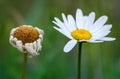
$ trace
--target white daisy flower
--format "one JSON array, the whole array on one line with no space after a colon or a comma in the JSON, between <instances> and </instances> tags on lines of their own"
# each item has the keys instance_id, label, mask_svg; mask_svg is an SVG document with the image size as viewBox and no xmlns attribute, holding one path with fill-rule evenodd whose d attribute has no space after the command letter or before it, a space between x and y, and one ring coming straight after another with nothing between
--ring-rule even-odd
<instances>
[{"instance_id":1,"label":"white daisy flower","mask_svg":"<svg viewBox=\"0 0 120 79\"><path fill-rule=\"evenodd\" d=\"M74 19L72 15L68 15L67 17L62 13L63 22L59 19L57 17L53 18L56 20L52 22L58 26L59 27L54 27L54 29L55 29L70 39L70 41L66 44L64 48L64 52L68 52L72 50L75 46L77 43L78 42L90 42L94 43L98 42L111 41L115 40L115 38L107 37L106 37L111 31L109 30L113 27L112 26L111 24L107 25L109 24L105 24L108 18L107 16L102 16L98 19L95 22L95 14L96 13L92 12L87 16L84 16L81 10L79 9L77 9L76 14L76 18Z\"/></svg>"},{"instance_id":2,"label":"white daisy flower","mask_svg":"<svg viewBox=\"0 0 120 79\"><path fill-rule=\"evenodd\" d=\"M15 28L12 29L10 35L10 40L9 38L10 44L11 44L20 51L26 53L27 53L31 56L34 56L39 55L38 51L41 50L42 46L41 43L43 39L43 34L44 34L43 30L40 29L36 27L34 29L32 26L28 25L22 25L22 26Z\"/></svg>"}]
</instances>

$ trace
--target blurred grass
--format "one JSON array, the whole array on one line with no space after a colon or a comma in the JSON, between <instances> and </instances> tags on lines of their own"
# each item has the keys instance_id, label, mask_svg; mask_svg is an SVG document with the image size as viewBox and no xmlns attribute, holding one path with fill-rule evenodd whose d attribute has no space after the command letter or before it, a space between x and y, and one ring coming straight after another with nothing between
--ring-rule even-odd
<instances>
[{"instance_id":1,"label":"blurred grass","mask_svg":"<svg viewBox=\"0 0 120 79\"><path fill-rule=\"evenodd\" d=\"M120 77L120 58L119 47L120 49L119 43L120 45L119 39L120 31L119 33L120 25L120 17L119 19L120 12L118 7L120 7L118 3L120 2L119 0L66 0L50 0L52 1L46 0L1 0L0 3L0 56L0 79L20 79L21 74L22 60L23 54L22 54L16 49L12 47L9 43L9 34L11 29L15 27L17 27L23 24L26 24L36 26L43 29L45 32L43 44L43 50L39 52L40 54L39 56L31 58L29 58L27 68L27 72L26 79L76 79L77 67L76 69L77 45L70 53L66 54L63 52L63 48L66 43L67 43L68 39L64 36L53 29L54 24L52 22L55 16L61 18L61 13L76 15L75 14L77 8L81 8L86 16L87 15L92 11L96 11L96 19L101 16L103 15L107 15L109 17L108 24L113 24L112 32L111 32L109 36L112 36L117 38L117 40L113 42L106 42L99 44L94 44L88 43L83 45L82 62L82 79L119 79Z\"/></svg>"}]
</instances>

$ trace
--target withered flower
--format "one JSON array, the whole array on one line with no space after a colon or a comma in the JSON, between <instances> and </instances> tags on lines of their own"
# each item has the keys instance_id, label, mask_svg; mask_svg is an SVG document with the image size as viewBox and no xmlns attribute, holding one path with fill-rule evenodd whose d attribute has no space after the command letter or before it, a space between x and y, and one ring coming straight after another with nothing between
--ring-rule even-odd
<instances>
[{"instance_id":1,"label":"withered flower","mask_svg":"<svg viewBox=\"0 0 120 79\"><path fill-rule=\"evenodd\" d=\"M38 51L41 50L42 46L41 43L43 39L43 34L44 34L43 30L40 29L36 27L35 28L29 25L22 25L22 26L15 28L12 29L10 35L10 40L9 38L10 44L11 44L20 51L26 53L27 53L31 56L34 56L39 55Z\"/></svg>"}]
</instances>

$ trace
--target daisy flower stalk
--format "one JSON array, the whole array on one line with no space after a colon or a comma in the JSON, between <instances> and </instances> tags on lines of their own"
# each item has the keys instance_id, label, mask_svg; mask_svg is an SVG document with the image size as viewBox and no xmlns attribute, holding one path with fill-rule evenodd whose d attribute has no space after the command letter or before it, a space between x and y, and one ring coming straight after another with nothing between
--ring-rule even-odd
<instances>
[{"instance_id":1,"label":"daisy flower stalk","mask_svg":"<svg viewBox=\"0 0 120 79\"><path fill-rule=\"evenodd\" d=\"M29 25L22 25L22 26L15 28L12 29L10 33L10 36L9 41L12 46L16 48L23 53L24 53L24 59L22 71L22 78L20 79L25 79L25 73L27 61L27 56L29 55L30 57L39 55L38 50L39 52L42 48L42 45L41 44L43 40L43 37L44 31L36 27L35 28Z\"/></svg>"},{"instance_id":2,"label":"daisy flower stalk","mask_svg":"<svg viewBox=\"0 0 120 79\"><path fill-rule=\"evenodd\" d=\"M62 13L62 17L63 21L62 21L56 17L54 19L56 20L52 22L58 26L59 27L54 26L54 30L55 29L61 33L65 36L69 38L70 40L64 47L63 51L67 53L71 51L75 46L78 42L79 44L78 48L79 46L78 59L78 79L80 79L80 65L81 53L82 43L87 42L94 43L98 43L106 41L114 41L115 39L116 38L108 37L107 36L111 31L109 30L113 27L112 26L111 24L105 24L108 18L107 16L102 16L95 21L95 12L91 12L89 15L85 15L84 17L82 10L81 9L77 9L75 19L74 18L72 15L67 15L67 18L64 13Z\"/></svg>"}]
</instances>

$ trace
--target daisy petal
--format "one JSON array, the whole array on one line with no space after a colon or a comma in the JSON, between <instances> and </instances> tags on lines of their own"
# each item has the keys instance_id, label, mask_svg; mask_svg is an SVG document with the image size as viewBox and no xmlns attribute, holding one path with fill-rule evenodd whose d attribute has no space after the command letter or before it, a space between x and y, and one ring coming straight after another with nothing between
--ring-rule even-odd
<instances>
[{"instance_id":1,"label":"daisy petal","mask_svg":"<svg viewBox=\"0 0 120 79\"><path fill-rule=\"evenodd\" d=\"M89 30L93 25L93 23L95 19L95 13L93 12L91 12L88 17L87 22L85 24L85 28Z\"/></svg>"},{"instance_id":2,"label":"daisy petal","mask_svg":"<svg viewBox=\"0 0 120 79\"><path fill-rule=\"evenodd\" d=\"M76 29L75 21L72 15L68 15L68 19L69 27L70 31L72 31Z\"/></svg>"},{"instance_id":3,"label":"daisy petal","mask_svg":"<svg viewBox=\"0 0 120 79\"><path fill-rule=\"evenodd\" d=\"M59 27L67 32L70 32L69 28L66 27L66 26L70 26L68 24L65 26L65 24L59 20L58 18L55 17L55 21L52 22L55 24ZM55 22L56 21L56 22Z\"/></svg>"},{"instance_id":4,"label":"daisy petal","mask_svg":"<svg viewBox=\"0 0 120 79\"><path fill-rule=\"evenodd\" d=\"M62 17L65 25L68 25L68 22L66 17L64 13L62 13Z\"/></svg>"},{"instance_id":5,"label":"daisy petal","mask_svg":"<svg viewBox=\"0 0 120 79\"><path fill-rule=\"evenodd\" d=\"M97 25L104 25L106 22L108 18L107 16L102 16L94 23L95 27Z\"/></svg>"},{"instance_id":6,"label":"daisy petal","mask_svg":"<svg viewBox=\"0 0 120 79\"><path fill-rule=\"evenodd\" d=\"M70 51L74 48L77 43L77 40L71 40L65 45L64 50L64 52L68 53Z\"/></svg>"},{"instance_id":7,"label":"daisy petal","mask_svg":"<svg viewBox=\"0 0 120 79\"><path fill-rule=\"evenodd\" d=\"M36 52L37 50L37 42L35 42L37 41L33 42L33 48Z\"/></svg>"},{"instance_id":8,"label":"daisy petal","mask_svg":"<svg viewBox=\"0 0 120 79\"><path fill-rule=\"evenodd\" d=\"M95 13L93 12L91 12L88 17L89 17L89 24L88 22L89 25L93 24L93 23L95 19Z\"/></svg>"},{"instance_id":9,"label":"daisy petal","mask_svg":"<svg viewBox=\"0 0 120 79\"><path fill-rule=\"evenodd\" d=\"M16 47L16 42L14 41L14 37L12 36L10 36L10 41L9 39L10 44L14 47Z\"/></svg>"},{"instance_id":10,"label":"daisy petal","mask_svg":"<svg viewBox=\"0 0 120 79\"><path fill-rule=\"evenodd\" d=\"M67 33L70 33L69 29L62 23L58 23L54 21L52 22L57 25L58 27L59 25L59 28L63 30Z\"/></svg>"},{"instance_id":11,"label":"daisy petal","mask_svg":"<svg viewBox=\"0 0 120 79\"><path fill-rule=\"evenodd\" d=\"M12 43L13 47L16 47L16 41L18 41L17 38L12 38L11 41L11 45ZM13 36L12 35L12 37L13 37Z\"/></svg>"},{"instance_id":12,"label":"daisy petal","mask_svg":"<svg viewBox=\"0 0 120 79\"><path fill-rule=\"evenodd\" d=\"M68 30L69 31L70 31L69 26L69 24L66 17L64 13L62 13L62 16L64 24Z\"/></svg>"},{"instance_id":13,"label":"daisy petal","mask_svg":"<svg viewBox=\"0 0 120 79\"><path fill-rule=\"evenodd\" d=\"M91 31L92 29L92 33L93 32L100 29L102 26L103 28L103 26L106 22L108 18L106 17L108 16L103 16L99 18L93 25Z\"/></svg>"},{"instance_id":14,"label":"daisy petal","mask_svg":"<svg viewBox=\"0 0 120 79\"><path fill-rule=\"evenodd\" d=\"M77 9L76 16L76 21L77 27L78 29L83 27L83 14L81 10L79 9Z\"/></svg>"},{"instance_id":15,"label":"daisy petal","mask_svg":"<svg viewBox=\"0 0 120 79\"><path fill-rule=\"evenodd\" d=\"M108 35L111 31L101 31L101 33L97 34L96 35L91 38L93 39L99 39L99 40L104 37Z\"/></svg>"},{"instance_id":16,"label":"daisy petal","mask_svg":"<svg viewBox=\"0 0 120 79\"><path fill-rule=\"evenodd\" d=\"M99 35L104 32L107 31L109 31L112 27L112 25L104 25L101 29L97 30L93 33L92 33L95 37L95 35Z\"/></svg>"},{"instance_id":17,"label":"daisy petal","mask_svg":"<svg viewBox=\"0 0 120 79\"><path fill-rule=\"evenodd\" d=\"M60 20L56 17L54 19L56 20L52 22L61 28L64 27L65 27L62 21Z\"/></svg>"},{"instance_id":18,"label":"daisy petal","mask_svg":"<svg viewBox=\"0 0 120 79\"><path fill-rule=\"evenodd\" d=\"M19 50L22 52L23 50L22 41L16 41L16 46L18 49Z\"/></svg>"},{"instance_id":19,"label":"daisy petal","mask_svg":"<svg viewBox=\"0 0 120 79\"><path fill-rule=\"evenodd\" d=\"M91 40L87 42L94 43L100 43L105 41L97 40Z\"/></svg>"},{"instance_id":20,"label":"daisy petal","mask_svg":"<svg viewBox=\"0 0 120 79\"><path fill-rule=\"evenodd\" d=\"M70 39L73 39L71 35L69 35L71 34L67 32L62 30L62 29L55 27L53 28L55 29Z\"/></svg>"},{"instance_id":21,"label":"daisy petal","mask_svg":"<svg viewBox=\"0 0 120 79\"><path fill-rule=\"evenodd\" d=\"M111 24L107 25L104 25L103 28L107 30L109 30L113 27L112 26Z\"/></svg>"},{"instance_id":22,"label":"daisy petal","mask_svg":"<svg viewBox=\"0 0 120 79\"><path fill-rule=\"evenodd\" d=\"M42 45L41 44L41 40L39 39L38 38L36 45L37 43L37 53L40 49L41 51Z\"/></svg>"},{"instance_id":23,"label":"daisy petal","mask_svg":"<svg viewBox=\"0 0 120 79\"><path fill-rule=\"evenodd\" d=\"M89 22L88 18L90 18L88 16L84 16L83 23L83 24L85 30L88 25L88 20Z\"/></svg>"},{"instance_id":24,"label":"daisy petal","mask_svg":"<svg viewBox=\"0 0 120 79\"><path fill-rule=\"evenodd\" d=\"M25 48L30 55L34 56L39 55L33 48L33 47L32 43L26 43L25 46Z\"/></svg>"},{"instance_id":25,"label":"daisy petal","mask_svg":"<svg viewBox=\"0 0 120 79\"><path fill-rule=\"evenodd\" d=\"M117 39L109 37L105 37L100 40L107 41L113 41Z\"/></svg>"},{"instance_id":26,"label":"daisy petal","mask_svg":"<svg viewBox=\"0 0 120 79\"><path fill-rule=\"evenodd\" d=\"M105 31L110 31L110 30L112 27L112 25L104 25L103 27L95 31L92 31L93 35L98 34L98 35Z\"/></svg>"},{"instance_id":27,"label":"daisy petal","mask_svg":"<svg viewBox=\"0 0 120 79\"><path fill-rule=\"evenodd\" d=\"M16 29L15 27L14 29L12 29L10 34L13 35Z\"/></svg>"}]
</instances>

